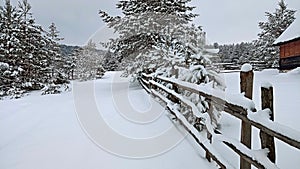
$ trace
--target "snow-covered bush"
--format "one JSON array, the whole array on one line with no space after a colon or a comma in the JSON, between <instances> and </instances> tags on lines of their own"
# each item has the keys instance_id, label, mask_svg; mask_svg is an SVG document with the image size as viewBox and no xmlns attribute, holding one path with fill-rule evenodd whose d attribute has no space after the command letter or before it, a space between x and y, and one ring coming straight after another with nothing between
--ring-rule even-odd
<instances>
[{"instance_id":1,"label":"snow-covered bush","mask_svg":"<svg viewBox=\"0 0 300 169\"><path fill-rule=\"evenodd\" d=\"M9 69L9 64L2 62L0 62L0 71L5 71Z\"/></svg>"},{"instance_id":2,"label":"snow-covered bush","mask_svg":"<svg viewBox=\"0 0 300 169\"><path fill-rule=\"evenodd\" d=\"M70 88L68 84L57 85L53 83L51 84L49 84L44 87L41 91L42 91L42 95L55 94L59 94L65 91L70 91Z\"/></svg>"},{"instance_id":3,"label":"snow-covered bush","mask_svg":"<svg viewBox=\"0 0 300 169\"><path fill-rule=\"evenodd\" d=\"M7 91L6 92L3 96L8 96L12 99L18 99L24 96L25 96L26 92L26 90L23 90L17 87L13 87L11 88Z\"/></svg>"}]
</instances>

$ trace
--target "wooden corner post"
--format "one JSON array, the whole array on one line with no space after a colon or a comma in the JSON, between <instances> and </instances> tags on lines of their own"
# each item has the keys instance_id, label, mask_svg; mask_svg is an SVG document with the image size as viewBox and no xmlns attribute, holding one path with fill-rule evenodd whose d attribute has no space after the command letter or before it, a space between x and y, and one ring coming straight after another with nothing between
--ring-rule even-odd
<instances>
[{"instance_id":1,"label":"wooden corner post","mask_svg":"<svg viewBox=\"0 0 300 169\"><path fill-rule=\"evenodd\" d=\"M240 75L240 89L242 93L245 93L245 97L252 99L253 93L253 84L254 74L252 68L252 66L248 64L246 64L242 66L242 69ZM241 143L242 143L246 146L251 149L251 139L252 131L251 124L247 122L242 121L241 136ZM240 169L251 169L251 164L245 160L241 157L240 160Z\"/></svg>"},{"instance_id":2,"label":"wooden corner post","mask_svg":"<svg viewBox=\"0 0 300 169\"><path fill-rule=\"evenodd\" d=\"M273 109L274 111L273 100L273 88L271 84L267 83L265 83L261 88L261 98L262 110L266 109L270 109L270 120L274 121L274 116ZM276 160L275 150L274 137L273 137L262 131L260 131L261 147L263 149L268 148L269 152L268 155L268 157L274 164Z\"/></svg>"}]
</instances>

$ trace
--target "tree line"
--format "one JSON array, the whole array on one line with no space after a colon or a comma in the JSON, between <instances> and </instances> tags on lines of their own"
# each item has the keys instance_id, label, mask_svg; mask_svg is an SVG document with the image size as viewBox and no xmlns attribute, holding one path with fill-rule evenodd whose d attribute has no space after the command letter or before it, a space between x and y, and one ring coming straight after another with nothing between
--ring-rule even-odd
<instances>
[{"instance_id":1,"label":"tree line","mask_svg":"<svg viewBox=\"0 0 300 169\"><path fill-rule=\"evenodd\" d=\"M63 78L63 73L58 72L64 62L60 55L59 44L58 42L63 39L59 37L59 32L54 23L51 24L48 31L44 30L41 26L37 24L31 12L31 6L27 0L18 1L18 6L13 6L9 0L5 0L4 6L0 6L0 75L0 85L1 87L0 92L1 96L5 96L9 95L15 97L21 97L26 91L43 89L51 84L61 84L66 83L66 79Z\"/></svg>"},{"instance_id":2,"label":"tree line","mask_svg":"<svg viewBox=\"0 0 300 169\"><path fill-rule=\"evenodd\" d=\"M38 24L37 24L31 11L32 7L27 0L18 1L17 6L13 6L10 0L5 0L4 6L0 6L0 97L9 96L13 98L17 98L21 97L28 92L34 90L42 90L44 94L52 94L59 93L63 90L68 88L67 85L71 79L91 79L97 75L103 75L103 68L102 72L97 74L90 70L82 71L81 67L86 67L93 62L94 56L98 54L96 50L90 43L85 47L77 47L71 54L65 55L63 46L59 42L64 39L60 36L55 23L51 23L47 30ZM82 59L82 55L86 55L84 59Z\"/></svg>"},{"instance_id":3,"label":"tree line","mask_svg":"<svg viewBox=\"0 0 300 169\"><path fill-rule=\"evenodd\" d=\"M273 13L271 12L265 12L266 17L266 21L260 22L259 21L258 25L261 31L258 35L258 39L254 40L250 42L245 42L234 44L227 44L219 46L220 50L219 55L222 63L232 63L235 65L233 69L246 63L253 62L254 66L256 64L256 69L267 68L278 68L279 64L279 47L274 46L273 44L276 40L288 27L295 19L295 10L288 9L287 5L283 0L278 1L278 6Z\"/></svg>"}]
</instances>

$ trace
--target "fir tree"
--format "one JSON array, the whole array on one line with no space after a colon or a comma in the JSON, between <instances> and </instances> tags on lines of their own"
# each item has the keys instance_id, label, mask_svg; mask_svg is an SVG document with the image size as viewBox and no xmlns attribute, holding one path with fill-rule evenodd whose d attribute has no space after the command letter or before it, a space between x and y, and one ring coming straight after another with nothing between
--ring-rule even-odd
<instances>
[{"instance_id":1,"label":"fir tree","mask_svg":"<svg viewBox=\"0 0 300 169\"><path fill-rule=\"evenodd\" d=\"M60 84L65 82L67 78L67 71L66 73L64 67L66 60L66 58L63 58L61 54L60 49L59 42L63 40L65 38L61 38L59 34L60 32L58 31L56 26L55 23L51 23L49 27L49 29L47 33L48 41L48 55L50 56L51 64L51 68L52 76L55 81Z\"/></svg>"},{"instance_id":2,"label":"fir tree","mask_svg":"<svg viewBox=\"0 0 300 169\"><path fill-rule=\"evenodd\" d=\"M191 45L181 39L188 39L187 37L191 32L186 31L192 31L188 25L189 22L197 15L190 12L195 8L187 5L189 1L177 0L170 1L154 0L150 1L142 0L143 1L135 0L131 0L129 1L121 1L117 4L117 8L122 9L123 13L125 16L121 18L120 16L114 17L109 16L106 12L100 11L100 15L105 23L120 34L119 38L111 40L106 46L117 56L124 66L132 68L133 65L127 64L133 61L137 63L133 69L135 71L137 67L141 68L144 67L146 62L153 62L153 60L149 60L146 56L166 56L162 59L166 61L171 60L170 57L178 57L182 52L186 53L187 50L191 51L187 45ZM129 71L130 74L134 72ZM161 62L157 64L163 63Z\"/></svg>"},{"instance_id":3,"label":"fir tree","mask_svg":"<svg viewBox=\"0 0 300 169\"><path fill-rule=\"evenodd\" d=\"M258 60L264 60L268 62L268 67L278 67L279 50L278 47L274 47L273 44L275 41L287 28L295 19L294 15L296 11L287 8L287 4L282 0L278 3L278 8L275 9L275 12L271 13L270 12L266 12L267 21L263 22L259 22L259 27L262 31L258 35L258 40L255 41L256 48L255 57Z\"/></svg>"},{"instance_id":4,"label":"fir tree","mask_svg":"<svg viewBox=\"0 0 300 169\"><path fill-rule=\"evenodd\" d=\"M104 75L105 71L103 67L102 66L104 57L101 51L97 50L96 48L96 44L91 40L90 40L87 45L82 48L76 55L76 71L75 73L78 79L83 80L81 81L91 80L95 79L100 78Z\"/></svg>"},{"instance_id":5,"label":"fir tree","mask_svg":"<svg viewBox=\"0 0 300 169\"><path fill-rule=\"evenodd\" d=\"M31 6L27 0L23 0L18 3L18 9L20 16L21 20L20 25L21 29L19 33L19 38L22 44L23 53L20 57L22 58L22 62L21 66L25 73L22 77L24 82L27 83L29 82L36 85L40 83L47 83L46 70L50 65L50 61L48 56L47 43L47 39L44 35L44 31L41 26L36 24L31 12ZM34 87L34 89L38 89L38 87Z\"/></svg>"},{"instance_id":6,"label":"fir tree","mask_svg":"<svg viewBox=\"0 0 300 169\"><path fill-rule=\"evenodd\" d=\"M193 25L190 23L197 15L192 13L193 7L187 4L192 0L122 0L117 4L117 8L121 9L124 15L115 17L109 16L105 11L100 11L99 13L103 21L107 23L108 27L112 28L119 34L119 38L111 39L105 46L118 58L121 63L121 67L124 67L126 75L138 76L140 72L144 71L153 72L153 71L162 76L179 78L182 80L197 84L210 82L209 75L204 66L210 61L205 57L204 44L205 46L205 35L201 27ZM208 109L207 102L203 99L199 98L195 99L188 91L181 94L192 101L198 101L199 108L199 112L205 113ZM194 114L190 114L186 116L192 124L196 121ZM217 116L211 115L211 117L215 119L211 121L217 121Z\"/></svg>"},{"instance_id":7,"label":"fir tree","mask_svg":"<svg viewBox=\"0 0 300 169\"><path fill-rule=\"evenodd\" d=\"M65 39L59 36L60 32L58 31L56 26L55 23L51 23L49 27L48 37L52 40L52 41L57 42L64 40Z\"/></svg>"},{"instance_id":8,"label":"fir tree","mask_svg":"<svg viewBox=\"0 0 300 169\"><path fill-rule=\"evenodd\" d=\"M53 77L48 71L49 67L54 63L52 58L50 57L54 50L49 44L53 44L54 41L46 36L42 27L36 24L31 11L31 6L27 0L19 1L17 7L11 6L10 0L6 0L4 5L0 7L0 62L2 66L0 72L1 76L0 77L1 95L8 95L14 98L21 97L23 93L32 90L37 90L41 89L47 85L53 83Z\"/></svg>"},{"instance_id":9,"label":"fir tree","mask_svg":"<svg viewBox=\"0 0 300 169\"><path fill-rule=\"evenodd\" d=\"M21 80L19 77L20 73L22 73L22 69L18 67L22 61L20 56L23 52L22 50L22 46L21 42L18 37L20 30L20 18L16 7L12 6L10 0L6 0L4 5L0 7L0 43L1 41L0 48L0 60L4 65L8 65L8 69L6 69L2 72L0 70L1 75L0 82L2 93L5 95L10 95L17 94L18 98L23 92L20 88Z\"/></svg>"},{"instance_id":10,"label":"fir tree","mask_svg":"<svg viewBox=\"0 0 300 169\"><path fill-rule=\"evenodd\" d=\"M10 0L6 0L4 6L0 6L1 20L1 25L0 23L1 29L1 37L0 35L1 41L0 54L1 58L4 58L4 60L10 60L11 62L11 66L15 66L17 64L16 61L18 55L21 51L21 46L22 46L17 36L18 36L20 28L19 26L20 20L19 15L16 8L12 6Z\"/></svg>"}]
</instances>

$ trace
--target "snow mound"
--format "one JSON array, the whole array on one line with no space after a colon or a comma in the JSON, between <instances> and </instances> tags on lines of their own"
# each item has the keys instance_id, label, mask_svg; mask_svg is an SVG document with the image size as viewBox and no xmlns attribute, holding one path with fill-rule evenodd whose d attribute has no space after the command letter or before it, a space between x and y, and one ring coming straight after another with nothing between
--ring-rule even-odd
<instances>
[{"instance_id":1,"label":"snow mound","mask_svg":"<svg viewBox=\"0 0 300 169\"><path fill-rule=\"evenodd\" d=\"M264 69L264 71L263 69L261 73L265 74L266 75L279 75L279 70L277 69Z\"/></svg>"},{"instance_id":2,"label":"snow mound","mask_svg":"<svg viewBox=\"0 0 300 169\"><path fill-rule=\"evenodd\" d=\"M248 64L244 64L241 69L242 72L248 72L253 70L252 65Z\"/></svg>"},{"instance_id":3,"label":"snow mound","mask_svg":"<svg viewBox=\"0 0 300 169\"><path fill-rule=\"evenodd\" d=\"M289 75L300 75L300 67L297 68L292 70L293 71L288 72Z\"/></svg>"}]
</instances>

